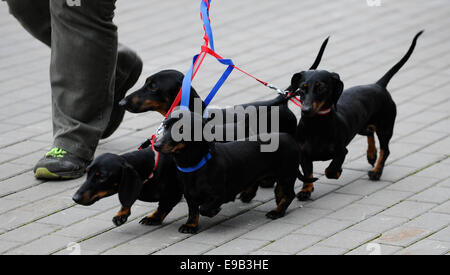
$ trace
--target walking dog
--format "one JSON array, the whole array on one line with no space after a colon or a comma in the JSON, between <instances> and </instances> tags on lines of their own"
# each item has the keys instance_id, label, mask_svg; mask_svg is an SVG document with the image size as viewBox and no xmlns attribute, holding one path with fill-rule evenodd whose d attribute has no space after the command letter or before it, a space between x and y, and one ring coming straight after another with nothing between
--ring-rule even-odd
<instances>
[{"instance_id":1,"label":"walking dog","mask_svg":"<svg viewBox=\"0 0 450 275\"><path fill-rule=\"evenodd\" d=\"M162 154L156 156L154 151L150 148L121 155L117 155L108 153L98 156L87 169L87 179L74 195L73 199L77 204L88 206L103 198L113 195L117 193L122 206L120 210L113 219L113 223L117 226L124 224L127 220L131 213L131 208L135 201L139 200L147 202L159 202L157 210L152 214L142 219L140 223L146 225L157 225L161 224L167 215L182 198L182 184L175 173L176 169L175 164L171 156L166 156Z\"/></svg>"},{"instance_id":2,"label":"walking dog","mask_svg":"<svg viewBox=\"0 0 450 275\"><path fill-rule=\"evenodd\" d=\"M265 215L269 218L274 219L284 216L287 208L295 197L294 186L298 174L299 160L299 148L294 138L288 134L284 133L279 134L279 148L273 152L261 152L261 141L238 141L226 143L207 142L203 138L195 142L193 132L190 141L175 141L171 129L184 118L190 120L192 125L199 124L203 127L206 121L199 114L187 111L182 113L178 118L173 112L164 122L162 128L156 136L155 149L162 153L172 155L179 171L184 188L184 193L189 209L189 216L186 224L182 225L178 230L183 233L196 233L198 228L199 215L210 217L217 215L221 209L221 205L234 200L239 193L244 192L241 196L241 200L248 201L255 196L259 181L266 178L273 178L276 182L275 194L277 207ZM188 131L183 124L184 130Z\"/></svg>"},{"instance_id":3,"label":"walking dog","mask_svg":"<svg viewBox=\"0 0 450 275\"><path fill-rule=\"evenodd\" d=\"M325 71L308 71L295 74L292 78L292 86L299 91L301 101L303 105L302 110L302 116L297 129L296 139L299 144L301 153L301 165L304 175L313 181L313 161L320 161L333 160L325 171L326 178L338 179L342 172L342 165L348 152L346 147L356 134L367 136L368 141L367 160L374 168L367 173L371 180L379 180L382 174L385 163L390 153L389 148L389 142L392 136L396 115L396 105L386 88L390 80L408 60L413 52L418 38L424 31L420 31L415 37L406 55L379 80L375 84L353 87L343 91L343 84L338 74ZM306 180L301 191L296 195L300 201L309 199L314 189L313 183ZM376 133L380 144L380 152L377 160L377 149L375 144L374 133Z\"/></svg>"}]
</instances>

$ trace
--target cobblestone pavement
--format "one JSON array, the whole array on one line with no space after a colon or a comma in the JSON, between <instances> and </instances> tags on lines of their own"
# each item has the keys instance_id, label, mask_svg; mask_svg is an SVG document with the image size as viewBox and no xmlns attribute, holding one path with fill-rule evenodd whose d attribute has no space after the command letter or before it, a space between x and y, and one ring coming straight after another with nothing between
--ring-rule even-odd
<instances>
[{"instance_id":1,"label":"cobblestone pavement","mask_svg":"<svg viewBox=\"0 0 450 275\"><path fill-rule=\"evenodd\" d=\"M273 190L261 189L253 203L245 204L238 201L225 205L221 213L213 219L201 217L201 232L196 235L179 234L177 228L186 220L187 210L185 202L181 202L161 226L148 227L138 224L140 218L155 209L156 204L137 202L128 223L116 229L110 220L120 206L116 196L106 199L90 207L76 206L70 198L84 179L62 182L46 182L35 180L31 171L34 164L51 147L52 135L50 93L48 69L50 51L27 34L9 14L5 2L0 3L0 143L0 254L68 254L76 252L77 242L82 254L446 254L450 252L450 125L449 121L450 79L450 2L446 0L381 0L381 6L369 6L367 2L376 4L377 0L282 0L213 1L211 12L217 51L255 75L281 86L288 86L292 73L309 67L324 37L332 36L320 68L339 72L347 87L374 82L406 52L414 35L421 29L426 29L411 59L390 83L389 88L399 109L390 157L380 182L370 182L367 176L369 165L365 159L366 139L358 136L351 144L341 180L329 180L322 176L327 163L315 163L315 171L320 178L310 202L294 201L284 218L274 221L265 218L265 212L274 206ZM199 1L174 0L170 1L143 0L119 1L116 18L121 41L137 50L145 61L144 73L138 85L149 75L163 69L172 68L186 72L193 55L199 50L203 35L199 15ZM152 134L162 118L159 114L127 114L121 127L112 137L102 141L97 153L130 151ZM235 71L212 104L222 106L273 97L274 93ZM204 95L223 68L210 58L200 72L193 85Z\"/></svg>"}]
</instances>

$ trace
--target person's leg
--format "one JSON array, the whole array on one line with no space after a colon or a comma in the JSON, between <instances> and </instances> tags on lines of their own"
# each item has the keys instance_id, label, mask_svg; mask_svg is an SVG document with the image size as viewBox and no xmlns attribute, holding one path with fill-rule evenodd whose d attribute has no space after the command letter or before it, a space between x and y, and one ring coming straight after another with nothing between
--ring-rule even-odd
<instances>
[{"instance_id":1,"label":"person's leg","mask_svg":"<svg viewBox=\"0 0 450 275\"><path fill-rule=\"evenodd\" d=\"M50 47L51 43L51 30L50 15L49 0L6 0L9 7L10 12L21 24L29 33L39 40L45 44Z\"/></svg>"},{"instance_id":2,"label":"person's leg","mask_svg":"<svg viewBox=\"0 0 450 275\"><path fill-rule=\"evenodd\" d=\"M87 162L91 160L100 139L107 126L112 111L114 92L114 80L117 56L117 28L112 21L115 8L115 0L97 0L83 1L81 6L68 6L66 0L50 0L50 9L52 34L50 75L52 90L53 123L54 135L54 146L60 148ZM84 170L84 167L74 167L66 172L74 172Z\"/></svg>"},{"instance_id":3,"label":"person's leg","mask_svg":"<svg viewBox=\"0 0 450 275\"><path fill-rule=\"evenodd\" d=\"M76 144L72 146L68 146L62 142L55 140L55 146L62 147L52 149L47 156L36 165L35 171L42 167L36 177L49 178L74 177L81 176L86 161L79 161L75 158L86 158L85 146L78 147L80 141L85 145L89 144L93 137L88 133L84 136L81 128L90 128L90 123L82 120L83 127L76 130L74 135L75 139L70 139L65 143ZM114 107L105 130L102 134L102 138L108 137L117 129L123 119L124 111L117 103L123 98L126 92L135 84L139 77L142 69L142 61L135 53L123 45L119 45L114 93ZM7 0L11 12L29 33L47 45L51 47L51 33L50 0ZM84 117L89 118L90 114L85 112L89 107L72 106L64 107L64 104L58 104L58 98L67 100L70 96L66 96L59 85L55 85L57 92L53 94L54 106L61 110L54 110L54 127L55 137L59 137L62 129L63 136L71 135L71 128L78 128L77 122ZM100 24L105 20L112 24L111 20L113 16L114 0L106 0L96 1L84 7L69 7L78 9L78 18L91 9L90 17L91 24ZM83 22L74 20L70 26L65 26L58 34L59 41L65 39L64 29L69 29ZM91 73L90 66L79 65L73 72L81 73L85 76ZM65 54L56 47L54 53L55 59L64 58ZM60 117L61 111L67 115L75 109L78 116L72 117ZM59 11L70 8L64 4L65 0L60 1ZM95 103L96 96L87 98L87 105ZM59 24L63 23L74 15L69 15L58 20ZM69 81L63 85L70 85L74 83L83 84L75 81L81 78L74 78L74 82ZM97 87L87 87L84 91L94 91ZM66 150L74 154L74 158L67 157ZM84 35L84 43L89 43L89 36ZM71 76L67 77L67 70L60 73L70 80ZM66 45L80 38L70 39ZM78 99L86 98L80 92ZM77 148L81 148L85 152L80 154ZM67 90L81 89L73 86ZM91 43L97 43L96 38ZM95 73L92 77L96 81ZM65 140L64 136L58 140ZM96 146L98 140L94 138ZM100 20L95 20L98 15ZM72 60L77 59L72 56ZM108 106L108 102L103 102Z\"/></svg>"}]
</instances>

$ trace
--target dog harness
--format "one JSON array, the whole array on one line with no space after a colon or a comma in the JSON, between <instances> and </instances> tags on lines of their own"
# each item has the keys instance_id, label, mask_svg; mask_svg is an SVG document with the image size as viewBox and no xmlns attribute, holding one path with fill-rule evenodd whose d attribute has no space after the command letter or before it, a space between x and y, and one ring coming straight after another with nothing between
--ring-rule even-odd
<instances>
[{"instance_id":1,"label":"dog harness","mask_svg":"<svg viewBox=\"0 0 450 275\"><path fill-rule=\"evenodd\" d=\"M144 184L155 177L155 173L159 162L159 152L157 152L154 148L154 143L155 135L153 135L151 139L147 139L144 143L142 143L138 149L138 151L141 151L143 149L148 148L151 144L152 150L155 154L154 155L154 166L152 171L148 177L144 182Z\"/></svg>"}]
</instances>

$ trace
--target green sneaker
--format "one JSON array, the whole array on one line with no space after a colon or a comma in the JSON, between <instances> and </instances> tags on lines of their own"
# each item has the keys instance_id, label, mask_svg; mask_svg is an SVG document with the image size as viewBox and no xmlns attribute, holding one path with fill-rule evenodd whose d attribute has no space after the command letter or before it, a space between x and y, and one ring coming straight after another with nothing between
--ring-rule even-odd
<instances>
[{"instance_id":1,"label":"green sneaker","mask_svg":"<svg viewBox=\"0 0 450 275\"><path fill-rule=\"evenodd\" d=\"M37 179L54 180L61 180L74 179L83 176L88 165L89 161L84 160L60 148L54 147L48 152L46 154L43 158L38 161L33 170Z\"/></svg>"}]
</instances>

